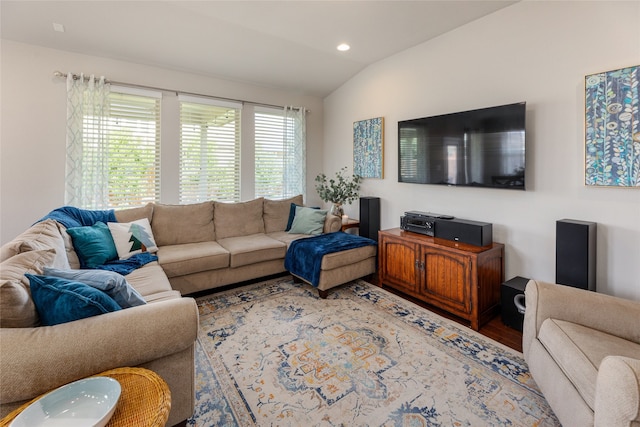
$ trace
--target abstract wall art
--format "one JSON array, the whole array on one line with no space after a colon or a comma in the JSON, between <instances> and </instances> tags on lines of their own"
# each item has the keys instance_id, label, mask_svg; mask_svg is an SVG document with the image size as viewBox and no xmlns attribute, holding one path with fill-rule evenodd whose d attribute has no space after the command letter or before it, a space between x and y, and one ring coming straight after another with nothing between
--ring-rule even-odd
<instances>
[{"instance_id":1,"label":"abstract wall art","mask_svg":"<svg viewBox=\"0 0 640 427\"><path fill-rule=\"evenodd\" d=\"M384 117L370 119L354 122L353 128L354 158L354 174L362 176L364 178L383 178L383 159L384 137Z\"/></svg>"},{"instance_id":2,"label":"abstract wall art","mask_svg":"<svg viewBox=\"0 0 640 427\"><path fill-rule=\"evenodd\" d=\"M589 186L628 187L640 188L640 116L639 112L640 100L640 66L633 66L627 68L587 75L585 81L585 184Z\"/></svg>"}]
</instances>

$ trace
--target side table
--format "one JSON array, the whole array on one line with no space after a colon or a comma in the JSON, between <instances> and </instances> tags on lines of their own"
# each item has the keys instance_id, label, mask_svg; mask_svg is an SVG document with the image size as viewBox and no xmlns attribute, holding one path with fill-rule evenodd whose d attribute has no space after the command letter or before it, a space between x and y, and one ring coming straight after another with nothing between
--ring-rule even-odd
<instances>
[{"instance_id":1,"label":"side table","mask_svg":"<svg viewBox=\"0 0 640 427\"><path fill-rule=\"evenodd\" d=\"M347 229L354 228L358 228L360 225L360 221L356 219L348 218L347 219L343 219L341 229L341 231L346 231Z\"/></svg>"},{"instance_id":2,"label":"side table","mask_svg":"<svg viewBox=\"0 0 640 427\"><path fill-rule=\"evenodd\" d=\"M171 406L171 396L169 388L165 381L154 372L143 368L117 368L95 375L111 377L121 384L121 395L113 415L106 427L164 427L168 419ZM26 403L9 414L0 421L0 427L8 426L20 413L41 396Z\"/></svg>"}]
</instances>

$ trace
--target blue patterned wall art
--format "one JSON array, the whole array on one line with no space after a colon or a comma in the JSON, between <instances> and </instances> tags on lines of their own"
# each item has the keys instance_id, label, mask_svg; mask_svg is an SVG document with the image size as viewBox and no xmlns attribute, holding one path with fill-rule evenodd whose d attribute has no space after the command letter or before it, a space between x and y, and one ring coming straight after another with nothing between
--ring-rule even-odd
<instances>
[{"instance_id":1,"label":"blue patterned wall art","mask_svg":"<svg viewBox=\"0 0 640 427\"><path fill-rule=\"evenodd\" d=\"M626 68L585 76L585 141L585 184L595 186L640 187L640 121L639 110L640 98L639 94L640 66Z\"/></svg>"},{"instance_id":2,"label":"blue patterned wall art","mask_svg":"<svg viewBox=\"0 0 640 427\"><path fill-rule=\"evenodd\" d=\"M354 174L362 176L364 178L383 178L383 157L384 135L384 121L383 117L354 122L353 128L354 136Z\"/></svg>"}]
</instances>

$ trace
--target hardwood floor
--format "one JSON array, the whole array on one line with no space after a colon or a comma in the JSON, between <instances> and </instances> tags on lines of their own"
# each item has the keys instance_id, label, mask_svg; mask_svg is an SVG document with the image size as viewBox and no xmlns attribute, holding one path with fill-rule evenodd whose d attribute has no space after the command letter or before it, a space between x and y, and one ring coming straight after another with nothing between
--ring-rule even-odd
<instances>
[{"instance_id":1,"label":"hardwood floor","mask_svg":"<svg viewBox=\"0 0 640 427\"><path fill-rule=\"evenodd\" d=\"M522 332L509 327L504 324L500 315L498 315L480 328L479 333L517 351L522 352ZM431 306L419 300L395 290L396 289L384 285L384 289L412 302L441 316L454 321L469 328L470 322L452 315L436 307ZM369 278L369 283L374 283L379 286L378 282L373 278Z\"/></svg>"}]
</instances>

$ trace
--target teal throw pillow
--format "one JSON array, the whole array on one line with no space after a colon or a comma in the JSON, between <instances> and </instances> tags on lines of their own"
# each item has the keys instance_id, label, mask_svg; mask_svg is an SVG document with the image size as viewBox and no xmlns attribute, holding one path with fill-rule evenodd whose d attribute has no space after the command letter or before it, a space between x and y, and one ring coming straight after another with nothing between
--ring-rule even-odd
<instances>
[{"instance_id":1,"label":"teal throw pillow","mask_svg":"<svg viewBox=\"0 0 640 427\"><path fill-rule=\"evenodd\" d=\"M32 297L43 326L50 326L69 322L106 313L121 310L120 306L110 297L106 293L82 283L71 281L66 279L47 276L24 274L29 280Z\"/></svg>"},{"instance_id":2,"label":"teal throw pillow","mask_svg":"<svg viewBox=\"0 0 640 427\"><path fill-rule=\"evenodd\" d=\"M83 283L100 290L107 294L117 302L122 309L147 304L143 298L128 282L124 276L116 272L103 270L62 270L49 267L44 267L43 272L44 276L50 276L62 278Z\"/></svg>"},{"instance_id":3,"label":"teal throw pillow","mask_svg":"<svg viewBox=\"0 0 640 427\"><path fill-rule=\"evenodd\" d=\"M289 233L296 234L306 234L315 235L320 234L323 232L327 211L325 210L296 206L296 213Z\"/></svg>"},{"instance_id":4,"label":"teal throw pillow","mask_svg":"<svg viewBox=\"0 0 640 427\"><path fill-rule=\"evenodd\" d=\"M92 226L67 228L67 233L71 236L74 248L80 260L81 267L91 269L103 265L109 261L118 260L118 253L110 231L107 225L102 222L98 222Z\"/></svg>"}]
</instances>

